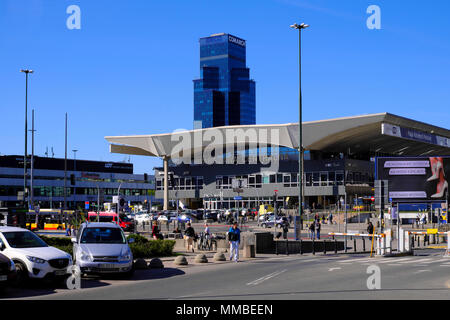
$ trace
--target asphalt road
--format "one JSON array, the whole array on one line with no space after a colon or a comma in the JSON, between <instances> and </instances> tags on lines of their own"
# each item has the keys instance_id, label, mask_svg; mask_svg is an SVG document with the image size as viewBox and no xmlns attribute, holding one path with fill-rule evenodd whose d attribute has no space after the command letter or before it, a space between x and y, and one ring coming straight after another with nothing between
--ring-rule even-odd
<instances>
[{"instance_id":1,"label":"asphalt road","mask_svg":"<svg viewBox=\"0 0 450 320\"><path fill-rule=\"evenodd\" d=\"M161 270L138 270L132 280L108 279L104 280L82 279L82 289L72 290L49 286L44 288L40 285L30 285L25 289L9 289L3 294L3 298L24 299L78 299L82 300L103 299L170 299L221 300L309 299L448 299L450 295L450 258L443 256L443 251L433 251L424 256L386 257L371 258L366 255L341 255L267 256L237 263L229 262L218 264L211 262L206 265L191 265L180 267L167 267ZM379 266L381 289L368 289L367 280L372 274L367 273L369 267L374 265Z\"/></svg>"}]
</instances>

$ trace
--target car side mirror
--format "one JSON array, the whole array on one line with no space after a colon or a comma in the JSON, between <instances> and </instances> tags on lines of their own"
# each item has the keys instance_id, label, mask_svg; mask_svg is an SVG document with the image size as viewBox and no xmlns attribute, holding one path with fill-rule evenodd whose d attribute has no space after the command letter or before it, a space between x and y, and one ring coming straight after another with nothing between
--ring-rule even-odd
<instances>
[{"instance_id":1,"label":"car side mirror","mask_svg":"<svg viewBox=\"0 0 450 320\"><path fill-rule=\"evenodd\" d=\"M77 243L77 239L74 237L72 238L71 239L72 243Z\"/></svg>"},{"instance_id":2,"label":"car side mirror","mask_svg":"<svg viewBox=\"0 0 450 320\"><path fill-rule=\"evenodd\" d=\"M128 238L128 243L130 244L135 242L135 239L134 238L130 238L129 240Z\"/></svg>"}]
</instances>

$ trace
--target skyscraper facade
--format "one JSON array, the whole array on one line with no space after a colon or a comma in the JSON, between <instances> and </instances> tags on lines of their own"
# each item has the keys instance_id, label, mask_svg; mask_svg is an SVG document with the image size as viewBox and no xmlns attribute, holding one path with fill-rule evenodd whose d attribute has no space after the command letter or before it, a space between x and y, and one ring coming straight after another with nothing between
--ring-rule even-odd
<instances>
[{"instance_id":1,"label":"skyscraper facade","mask_svg":"<svg viewBox=\"0 0 450 320\"><path fill-rule=\"evenodd\" d=\"M256 123L255 92L255 82L250 79L250 70L246 66L246 41L237 37L227 34L221 33L200 39L200 70L201 78L194 81L194 129L205 128L229 125L243 125Z\"/></svg>"}]
</instances>

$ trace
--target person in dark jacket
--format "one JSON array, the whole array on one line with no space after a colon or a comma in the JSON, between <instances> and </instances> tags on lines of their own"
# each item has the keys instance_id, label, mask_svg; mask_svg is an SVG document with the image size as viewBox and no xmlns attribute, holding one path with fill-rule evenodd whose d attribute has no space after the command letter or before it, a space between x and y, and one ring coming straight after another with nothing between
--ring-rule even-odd
<instances>
[{"instance_id":1,"label":"person in dark jacket","mask_svg":"<svg viewBox=\"0 0 450 320\"><path fill-rule=\"evenodd\" d=\"M228 234L228 238L230 246L230 261L232 260L233 256L233 251L234 253L235 262L238 262L239 256L239 252L240 234L240 230L238 226L237 222L234 222L232 227L229 229Z\"/></svg>"},{"instance_id":2,"label":"person in dark jacket","mask_svg":"<svg viewBox=\"0 0 450 320\"><path fill-rule=\"evenodd\" d=\"M320 219L316 220L315 224L315 228L317 239L318 240L320 240L320 234L321 226Z\"/></svg>"},{"instance_id":3,"label":"person in dark jacket","mask_svg":"<svg viewBox=\"0 0 450 320\"><path fill-rule=\"evenodd\" d=\"M314 240L315 234L315 221L311 222L311 223L309 227L311 240Z\"/></svg>"},{"instance_id":4,"label":"person in dark jacket","mask_svg":"<svg viewBox=\"0 0 450 320\"><path fill-rule=\"evenodd\" d=\"M194 248L193 243L195 236L195 231L191 225L191 223L187 223L187 227L185 231L185 239L187 242L187 252L189 252L189 248L192 247L192 252L194 252Z\"/></svg>"}]
</instances>

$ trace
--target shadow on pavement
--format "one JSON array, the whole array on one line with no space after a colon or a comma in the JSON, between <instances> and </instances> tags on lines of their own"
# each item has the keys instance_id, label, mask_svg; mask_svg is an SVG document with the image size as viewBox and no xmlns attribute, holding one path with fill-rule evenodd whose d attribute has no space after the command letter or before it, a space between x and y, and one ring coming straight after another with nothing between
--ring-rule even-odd
<instances>
[{"instance_id":1,"label":"shadow on pavement","mask_svg":"<svg viewBox=\"0 0 450 320\"><path fill-rule=\"evenodd\" d=\"M169 278L175 276L183 275L186 273L185 272L179 269L175 268L164 268L160 269L152 269L136 270L134 276L130 279L128 280L134 281L145 280L160 279Z\"/></svg>"}]
</instances>

